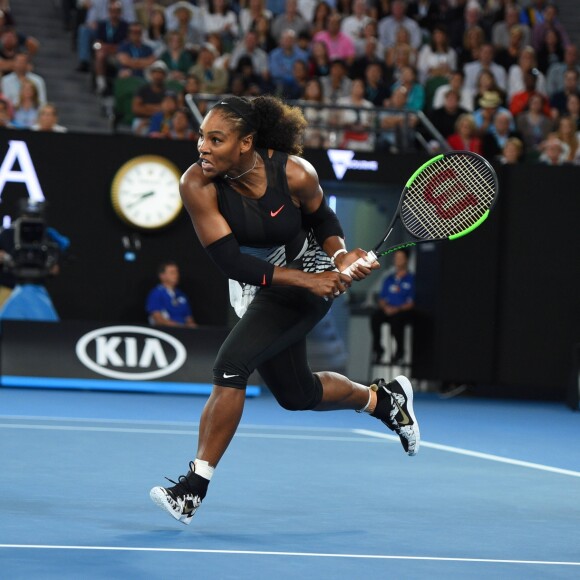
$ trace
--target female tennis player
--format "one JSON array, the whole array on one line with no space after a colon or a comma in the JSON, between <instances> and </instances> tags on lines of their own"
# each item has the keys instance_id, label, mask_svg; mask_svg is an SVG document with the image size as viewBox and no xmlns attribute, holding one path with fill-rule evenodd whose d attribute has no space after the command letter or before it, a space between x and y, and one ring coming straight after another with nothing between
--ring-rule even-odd
<instances>
[{"instance_id":1,"label":"female tennis player","mask_svg":"<svg viewBox=\"0 0 580 580\"><path fill-rule=\"evenodd\" d=\"M217 266L230 280L230 299L240 319L218 352L213 371L213 390L202 412L196 458L189 463L189 472L170 487L154 487L150 493L152 500L181 522L188 524L204 498L213 473L234 435L242 415L247 379L256 368L281 406L286 409L323 411L349 409L370 414L398 434L406 454L415 455L419 447L419 430L413 409L413 391L408 378L400 376L390 383L378 378L371 387L355 383L335 372L311 372L306 355L306 336L328 311L334 299L346 291L353 281L362 280L378 267L378 262L358 264L349 276L339 273L367 253L361 249L347 251L340 222L325 200L316 171L310 163L299 157L306 122L299 109L289 107L275 97L263 96L250 100L229 96L216 104L203 120L198 143L199 159L183 175L180 188L182 197L200 241Z\"/></svg>"}]
</instances>

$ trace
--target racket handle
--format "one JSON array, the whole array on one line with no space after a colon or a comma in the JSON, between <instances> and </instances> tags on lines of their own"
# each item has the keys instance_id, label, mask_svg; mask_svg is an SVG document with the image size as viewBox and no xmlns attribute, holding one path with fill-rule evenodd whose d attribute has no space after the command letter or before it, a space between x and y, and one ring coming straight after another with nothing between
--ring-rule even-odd
<instances>
[{"instance_id":1,"label":"racket handle","mask_svg":"<svg viewBox=\"0 0 580 580\"><path fill-rule=\"evenodd\" d=\"M358 264L362 264L366 266L370 266L377 260L377 256L373 251L369 251L365 257L359 259L345 269L341 273L351 276L352 271Z\"/></svg>"}]
</instances>

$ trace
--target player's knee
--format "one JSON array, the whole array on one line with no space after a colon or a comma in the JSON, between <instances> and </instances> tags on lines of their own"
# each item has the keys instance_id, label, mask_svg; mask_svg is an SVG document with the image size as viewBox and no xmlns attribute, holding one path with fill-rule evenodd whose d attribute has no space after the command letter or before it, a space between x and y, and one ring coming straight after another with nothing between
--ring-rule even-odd
<instances>
[{"instance_id":1,"label":"player's knee","mask_svg":"<svg viewBox=\"0 0 580 580\"><path fill-rule=\"evenodd\" d=\"M277 401L284 409L291 411L303 411L312 410L318 406L322 399L322 383L317 375L313 374L311 383L308 388L284 391L275 393Z\"/></svg>"}]
</instances>

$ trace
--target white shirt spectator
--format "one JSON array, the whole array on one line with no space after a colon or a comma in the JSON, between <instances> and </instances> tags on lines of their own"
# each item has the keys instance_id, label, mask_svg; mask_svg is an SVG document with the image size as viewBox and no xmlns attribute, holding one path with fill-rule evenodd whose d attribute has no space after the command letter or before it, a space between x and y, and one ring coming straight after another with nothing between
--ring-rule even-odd
<instances>
[{"instance_id":1,"label":"white shirt spectator","mask_svg":"<svg viewBox=\"0 0 580 580\"><path fill-rule=\"evenodd\" d=\"M472 90L476 90L479 75L483 68L482 64L478 60L470 63L465 64L464 68L465 80L465 86ZM506 90L507 84L507 77L505 69L501 66L494 62L489 64L489 69L495 78L497 84L501 89Z\"/></svg>"},{"instance_id":2,"label":"white shirt spectator","mask_svg":"<svg viewBox=\"0 0 580 580\"><path fill-rule=\"evenodd\" d=\"M524 76L521 67L517 64L511 66L508 73L507 88L508 100L511 100L514 94L521 92L526 90L524 80ZM545 96L547 96L546 78L542 73L538 71L535 90Z\"/></svg>"},{"instance_id":3,"label":"white shirt spectator","mask_svg":"<svg viewBox=\"0 0 580 580\"><path fill-rule=\"evenodd\" d=\"M463 86L460 91L460 107L472 113L474 107L475 92ZM432 102L432 108L437 109L444 106L445 97L448 91L452 88L450 84L446 84L436 88Z\"/></svg>"},{"instance_id":4,"label":"white shirt spectator","mask_svg":"<svg viewBox=\"0 0 580 580\"><path fill-rule=\"evenodd\" d=\"M402 26L402 27L406 28L410 36L410 43L413 48L419 49L422 41L422 36L421 31L418 25L414 20L404 16L401 21L397 21L394 17L389 16L379 20L378 33L380 41L387 49L395 44L397 30Z\"/></svg>"},{"instance_id":5,"label":"white shirt spectator","mask_svg":"<svg viewBox=\"0 0 580 580\"><path fill-rule=\"evenodd\" d=\"M110 0L91 0L90 5L85 20L85 24L90 25L96 25L97 21L107 20L109 16L108 9L110 4ZM122 6L122 19L128 22L133 22L137 20L134 8L134 0L119 0Z\"/></svg>"},{"instance_id":6,"label":"white shirt spectator","mask_svg":"<svg viewBox=\"0 0 580 580\"><path fill-rule=\"evenodd\" d=\"M424 84L429 77L429 71L434 68L437 68L443 65L447 65L450 71L456 70L457 62L457 54L452 48L448 48L447 53L442 53L434 52L430 44L425 44L419 52L417 66L419 77L419 81Z\"/></svg>"},{"instance_id":7,"label":"white shirt spectator","mask_svg":"<svg viewBox=\"0 0 580 580\"><path fill-rule=\"evenodd\" d=\"M15 107L19 106L19 98L21 86L21 78L14 72L6 75L2 78L1 85L3 94ZM34 83L38 92L39 105L41 106L47 103L47 97L45 81L42 77L34 73L28 72L25 76L27 79Z\"/></svg>"}]
</instances>

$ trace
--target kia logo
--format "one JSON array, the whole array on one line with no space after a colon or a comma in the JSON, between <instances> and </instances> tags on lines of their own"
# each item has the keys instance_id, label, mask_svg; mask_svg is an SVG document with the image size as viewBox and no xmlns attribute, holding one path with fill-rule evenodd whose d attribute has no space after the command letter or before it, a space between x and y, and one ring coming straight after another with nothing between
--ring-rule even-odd
<instances>
[{"instance_id":1,"label":"kia logo","mask_svg":"<svg viewBox=\"0 0 580 580\"><path fill-rule=\"evenodd\" d=\"M94 330L81 337L76 344L76 355L86 367L99 374L117 379L130 380L153 380L169 375L179 369L186 361L186 350L182 343L169 334L153 329L134 326L111 326Z\"/></svg>"}]
</instances>

